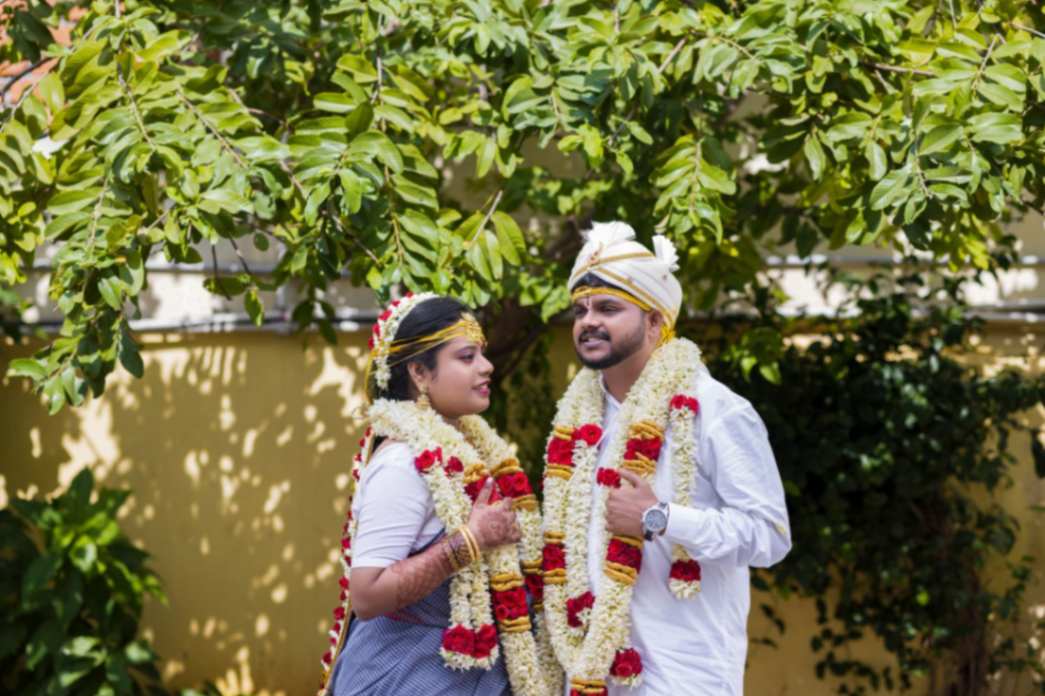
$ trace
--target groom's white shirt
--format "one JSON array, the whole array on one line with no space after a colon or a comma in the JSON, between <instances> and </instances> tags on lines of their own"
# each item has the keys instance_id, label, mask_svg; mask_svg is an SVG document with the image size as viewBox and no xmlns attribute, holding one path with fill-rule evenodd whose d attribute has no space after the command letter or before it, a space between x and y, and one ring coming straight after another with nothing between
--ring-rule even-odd
<instances>
[{"instance_id":1,"label":"groom's white shirt","mask_svg":"<svg viewBox=\"0 0 1045 696\"><path fill-rule=\"evenodd\" d=\"M631 643L643 657L643 681L636 689L609 686L610 696L676 696L684 693L705 696L739 696L742 692L747 643L746 626L750 603L749 566L767 567L781 560L790 549L790 530L781 480L763 422L750 404L702 369L693 386L700 408L695 436L698 456L696 492L688 507L671 503L667 532L644 545L644 554L631 605ZM702 566L702 591L693 599L677 600L668 588L672 543L681 543ZM590 520L588 570L597 597L601 581L606 533L603 520ZM607 465L607 446L618 426L619 402L604 389L605 407L598 466ZM672 433L666 431L653 487L659 500L672 500L672 474L667 460ZM592 496L598 486L592 478Z\"/></svg>"}]
</instances>

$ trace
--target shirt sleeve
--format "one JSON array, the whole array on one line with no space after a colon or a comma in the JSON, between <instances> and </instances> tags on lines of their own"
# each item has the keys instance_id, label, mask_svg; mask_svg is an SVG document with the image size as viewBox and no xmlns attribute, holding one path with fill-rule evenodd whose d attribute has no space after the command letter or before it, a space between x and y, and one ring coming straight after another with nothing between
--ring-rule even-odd
<instances>
[{"instance_id":1,"label":"shirt sleeve","mask_svg":"<svg viewBox=\"0 0 1045 696\"><path fill-rule=\"evenodd\" d=\"M698 560L732 560L738 565L769 567L784 558L791 546L789 524L782 483L764 424L752 406L746 402L731 409L710 424L703 435L695 433L697 450L710 474L714 489L722 504L719 508L698 508L671 504L665 535L670 542L680 544Z\"/></svg>"},{"instance_id":2,"label":"shirt sleeve","mask_svg":"<svg viewBox=\"0 0 1045 696\"><path fill-rule=\"evenodd\" d=\"M434 504L427 486L413 465L413 458L407 445L400 443L390 443L376 453L361 477L358 506L353 505L358 524L352 546L352 567L387 567L408 556L428 520L434 512Z\"/></svg>"}]
</instances>

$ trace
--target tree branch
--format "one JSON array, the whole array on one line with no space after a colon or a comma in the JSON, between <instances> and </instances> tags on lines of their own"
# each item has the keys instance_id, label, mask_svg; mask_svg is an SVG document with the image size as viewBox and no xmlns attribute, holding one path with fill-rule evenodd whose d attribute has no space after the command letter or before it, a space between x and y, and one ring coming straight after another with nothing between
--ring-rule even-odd
<instances>
[{"instance_id":1,"label":"tree branch","mask_svg":"<svg viewBox=\"0 0 1045 696\"><path fill-rule=\"evenodd\" d=\"M675 45L657 69L657 75L661 75L666 68L674 59L685 44L685 37L682 37Z\"/></svg>"},{"instance_id":2,"label":"tree branch","mask_svg":"<svg viewBox=\"0 0 1045 696\"><path fill-rule=\"evenodd\" d=\"M253 273L249 267L244 257L241 252L235 239L230 237L229 240L245 272L249 275L253 275Z\"/></svg>"},{"instance_id":3,"label":"tree branch","mask_svg":"<svg viewBox=\"0 0 1045 696\"><path fill-rule=\"evenodd\" d=\"M976 88L983 74L983 72L996 45L999 37L996 35L993 36L990 44L987 50L974 78L970 92L975 93Z\"/></svg>"},{"instance_id":4,"label":"tree branch","mask_svg":"<svg viewBox=\"0 0 1045 696\"><path fill-rule=\"evenodd\" d=\"M216 252L216 247L212 242L211 247L212 266L214 285L215 288L225 299L230 300L232 299L231 295L226 292L220 282L218 264Z\"/></svg>"},{"instance_id":5,"label":"tree branch","mask_svg":"<svg viewBox=\"0 0 1045 696\"><path fill-rule=\"evenodd\" d=\"M1025 31L1040 38L1045 39L1045 34L1033 28L1013 21L1010 25L1020 30Z\"/></svg>"},{"instance_id":6,"label":"tree branch","mask_svg":"<svg viewBox=\"0 0 1045 696\"><path fill-rule=\"evenodd\" d=\"M470 243L474 242L480 233L486 226L489 222L497 208L501 199L503 192L500 188L496 193L493 202L491 206L479 227L476 230L469 242Z\"/></svg>"},{"instance_id":7,"label":"tree branch","mask_svg":"<svg viewBox=\"0 0 1045 696\"><path fill-rule=\"evenodd\" d=\"M878 70L897 73L907 74L911 74L929 77L936 77L936 74L930 71L879 63L873 63L871 66Z\"/></svg>"},{"instance_id":8,"label":"tree branch","mask_svg":"<svg viewBox=\"0 0 1045 696\"><path fill-rule=\"evenodd\" d=\"M377 266L381 265L379 260L373 252L359 241L356 236L350 233L341 225L340 218L333 206L332 200L328 198L324 207L327 209L328 216L336 227L341 232L365 253L372 262Z\"/></svg>"},{"instance_id":9,"label":"tree branch","mask_svg":"<svg viewBox=\"0 0 1045 696\"><path fill-rule=\"evenodd\" d=\"M7 92L18 82L26 76L30 74L53 58L43 58L38 61L28 66L15 75L11 76L0 92L0 105L5 104Z\"/></svg>"}]
</instances>

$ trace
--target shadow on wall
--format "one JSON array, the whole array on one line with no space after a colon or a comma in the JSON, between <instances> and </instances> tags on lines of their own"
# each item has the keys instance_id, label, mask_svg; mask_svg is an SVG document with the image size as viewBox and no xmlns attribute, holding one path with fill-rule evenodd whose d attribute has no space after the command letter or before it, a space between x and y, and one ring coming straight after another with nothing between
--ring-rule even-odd
<instances>
[{"instance_id":1,"label":"shadow on wall","mask_svg":"<svg viewBox=\"0 0 1045 696\"><path fill-rule=\"evenodd\" d=\"M341 345L332 349L316 341L303 352L301 338L260 333L150 341L145 349L146 371L140 382L121 374L102 398L50 418L21 382L0 387L0 413L9 429L1 440L4 499L18 493L48 493L65 486L82 466L91 466L102 485L129 488L134 491L121 520L126 534L149 550L170 598L169 606L148 605L143 625L166 663L163 675L178 687L214 678L225 693L289 694L314 692L329 614L337 600L336 563L350 459L355 451L360 423L353 414L363 403L356 390L365 335L340 335ZM0 354L0 375L13 355L9 348Z\"/></svg>"},{"instance_id":2,"label":"shadow on wall","mask_svg":"<svg viewBox=\"0 0 1045 696\"><path fill-rule=\"evenodd\" d=\"M164 674L174 686L190 686L211 679L227 694L310 696L315 693L330 614L337 598L338 548L349 477L348 468L362 425L354 416L363 403L359 388L366 333L339 334L340 346L331 349L316 339L303 351L301 338L259 332L149 339L145 348L146 370L142 381L119 373L103 398L51 417L20 381L0 385L0 507L16 492L49 493L65 486L82 466L90 466L102 484L133 489L122 520L125 533L149 550L170 598L169 606L149 604L143 626L165 660ZM817 680L808 641L815 632L813 600L784 599L753 593L749 636L775 638L778 648L752 644L746 681L746 693L779 696L836 693L837 682ZM1021 458L1014 485L999 501L1022 521L1021 550L1044 556L1045 519L1030 510L1045 503L1045 482L1035 477L1027 441L1013 445ZM1040 332L994 329L967 359L990 372L1006 364L1038 375L1045 367ZM1027 593L1028 620L1045 617L1045 585L1038 583ZM1002 678L994 694L1025 694L1030 677ZM789 623L787 633L779 635L758 608L766 601ZM573 359L565 332L553 345L554 364L566 365ZM888 658L872 640L860 648L861 657L879 663ZM0 346L0 375L6 371L6 362L29 351ZM931 694L929 680L920 680L913 694ZM1045 423L1045 411L1027 414L1032 423Z\"/></svg>"}]
</instances>

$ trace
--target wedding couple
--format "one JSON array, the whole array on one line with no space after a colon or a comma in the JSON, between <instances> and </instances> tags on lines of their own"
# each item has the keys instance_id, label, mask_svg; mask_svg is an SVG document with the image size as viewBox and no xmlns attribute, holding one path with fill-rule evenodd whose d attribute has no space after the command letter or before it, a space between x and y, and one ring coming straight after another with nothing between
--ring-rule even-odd
<instances>
[{"instance_id":1,"label":"wedding couple","mask_svg":"<svg viewBox=\"0 0 1045 696\"><path fill-rule=\"evenodd\" d=\"M750 568L774 565L790 550L790 534L782 486L764 426L752 406L708 374L696 345L673 334L682 299L674 248L666 238L655 236L653 252L636 241L628 224L594 224L570 276L575 350L583 366L559 403L545 455L541 506L510 446L478 415L488 407L492 366L483 355L485 340L476 320L455 299L421 294L392 303L374 325L367 375L369 424L353 463L354 495L343 531L341 597L324 662L323 693L339 696L402 694L499 696L742 694Z\"/></svg>"}]
</instances>

